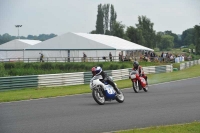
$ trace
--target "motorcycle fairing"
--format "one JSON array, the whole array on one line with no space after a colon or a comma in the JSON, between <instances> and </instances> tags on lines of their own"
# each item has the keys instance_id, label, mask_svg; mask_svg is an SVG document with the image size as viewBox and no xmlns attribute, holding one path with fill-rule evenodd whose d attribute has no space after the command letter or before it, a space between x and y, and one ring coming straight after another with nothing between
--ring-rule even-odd
<instances>
[{"instance_id":1,"label":"motorcycle fairing","mask_svg":"<svg viewBox=\"0 0 200 133\"><path fill-rule=\"evenodd\" d=\"M110 99L114 100L115 98L116 93L111 85L107 84L109 85L106 85L104 86L105 90L104 90L106 97L106 99Z\"/></svg>"}]
</instances>

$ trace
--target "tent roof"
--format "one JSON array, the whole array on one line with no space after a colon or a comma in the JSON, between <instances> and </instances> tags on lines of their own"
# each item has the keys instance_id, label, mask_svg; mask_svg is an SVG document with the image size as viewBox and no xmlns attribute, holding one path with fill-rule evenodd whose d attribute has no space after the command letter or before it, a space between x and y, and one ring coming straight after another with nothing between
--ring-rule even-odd
<instances>
[{"instance_id":1,"label":"tent roof","mask_svg":"<svg viewBox=\"0 0 200 133\"><path fill-rule=\"evenodd\" d=\"M132 42L122 39L118 37L106 35L97 34L93 34L79 33L74 33L76 34L83 37L96 41L111 47L115 48L117 50L144 50L153 51L153 49L148 48Z\"/></svg>"},{"instance_id":2,"label":"tent roof","mask_svg":"<svg viewBox=\"0 0 200 133\"><path fill-rule=\"evenodd\" d=\"M37 40L28 40L22 39L18 39L18 41L20 41L30 45L34 45L39 43L43 41Z\"/></svg>"},{"instance_id":3,"label":"tent roof","mask_svg":"<svg viewBox=\"0 0 200 133\"><path fill-rule=\"evenodd\" d=\"M36 40L32 40L20 39L17 39L10 41L1 45L0 46L1 51L3 48L4 50L7 49L7 50L11 49L15 50L13 49L23 49L30 46L30 45L34 45L41 42L42 41Z\"/></svg>"},{"instance_id":4,"label":"tent roof","mask_svg":"<svg viewBox=\"0 0 200 133\"><path fill-rule=\"evenodd\" d=\"M69 50L142 50L153 51L153 49L148 48L131 42L117 37L105 35L98 34L78 33L73 33L69 32L69 33L64 34L50 39L35 45L25 48L28 50L37 50L41 49L46 50L60 50L64 49Z\"/></svg>"}]
</instances>

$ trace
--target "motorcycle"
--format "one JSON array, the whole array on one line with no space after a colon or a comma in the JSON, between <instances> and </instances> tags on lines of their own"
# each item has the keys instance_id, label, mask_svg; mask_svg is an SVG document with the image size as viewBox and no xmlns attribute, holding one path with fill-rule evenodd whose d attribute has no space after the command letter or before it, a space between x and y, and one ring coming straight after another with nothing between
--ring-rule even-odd
<instances>
[{"instance_id":1,"label":"motorcycle","mask_svg":"<svg viewBox=\"0 0 200 133\"><path fill-rule=\"evenodd\" d=\"M115 100L120 103L123 103L125 98L124 97L124 96L120 89L119 88L120 94L117 94L113 87L107 83L105 83L107 82L103 83L99 80L103 78L102 77L101 75L97 76L94 76L90 81L90 87L92 91L92 95L95 101L100 105L106 104L105 103L105 101L108 101ZM112 77L108 77L110 78L111 81L112 79ZM116 86L116 83L115 84Z\"/></svg>"},{"instance_id":2,"label":"motorcycle","mask_svg":"<svg viewBox=\"0 0 200 133\"><path fill-rule=\"evenodd\" d=\"M145 79L141 76L140 76L138 71L132 70L132 73L131 71L129 76L132 82L133 89L135 93L137 93L141 90L144 90L146 93L148 90L148 86Z\"/></svg>"}]
</instances>

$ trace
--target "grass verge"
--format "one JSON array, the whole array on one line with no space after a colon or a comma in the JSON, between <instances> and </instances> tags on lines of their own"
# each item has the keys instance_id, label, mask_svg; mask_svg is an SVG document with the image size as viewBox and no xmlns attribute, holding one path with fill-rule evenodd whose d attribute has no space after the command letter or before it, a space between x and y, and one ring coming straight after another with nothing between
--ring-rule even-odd
<instances>
[{"instance_id":1,"label":"grass verge","mask_svg":"<svg viewBox=\"0 0 200 133\"><path fill-rule=\"evenodd\" d=\"M179 124L164 126L158 126L145 128L139 129L134 129L121 131L113 132L116 133L200 133L200 123L199 121L195 121L195 122L184 124Z\"/></svg>"}]
</instances>

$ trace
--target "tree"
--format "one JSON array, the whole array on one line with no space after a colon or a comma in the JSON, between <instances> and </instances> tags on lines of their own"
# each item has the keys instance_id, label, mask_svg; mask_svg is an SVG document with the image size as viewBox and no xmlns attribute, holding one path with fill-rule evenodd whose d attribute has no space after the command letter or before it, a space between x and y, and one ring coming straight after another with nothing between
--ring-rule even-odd
<instances>
[{"instance_id":1,"label":"tree","mask_svg":"<svg viewBox=\"0 0 200 133\"><path fill-rule=\"evenodd\" d=\"M156 42L155 40L156 45L155 48L157 48L161 43L161 38L164 34L164 32L157 32L156 37L155 35L156 40L155 38Z\"/></svg>"},{"instance_id":2,"label":"tree","mask_svg":"<svg viewBox=\"0 0 200 133\"><path fill-rule=\"evenodd\" d=\"M178 36L178 34L177 36L174 32L173 34L172 31L165 31L165 33L164 31L165 35L170 35L174 37L174 47L178 48L179 47L181 46L181 42Z\"/></svg>"},{"instance_id":3,"label":"tree","mask_svg":"<svg viewBox=\"0 0 200 133\"><path fill-rule=\"evenodd\" d=\"M33 35L29 35L28 34L27 39L33 40L34 36Z\"/></svg>"},{"instance_id":4,"label":"tree","mask_svg":"<svg viewBox=\"0 0 200 133\"><path fill-rule=\"evenodd\" d=\"M96 28L95 32L93 31L91 31L91 33L96 34L100 34L113 35L113 28L114 24L116 21L117 15L114 9L114 7L111 3L111 7L110 4L103 4L105 5L99 4L98 6L97 17L96 24ZM109 13L110 15L110 20L109 17Z\"/></svg>"},{"instance_id":5,"label":"tree","mask_svg":"<svg viewBox=\"0 0 200 133\"><path fill-rule=\"evenodd\" d=\"M102 5L100 5L102 4L98 5L98 11L96 23L96 33L99 34L104 34L104 14L102 9Z\"/></svg>"},{"instance_id":6,"label":"tree","mask_svg":"<svg viewBox=\"0 0 200 133\"><path fill-rule=\"evenodd\" d=\"M96 34L96 30L93 30L89 33L92 34Z\"/></svg>"},{"instance_id":7,"label":"tree","mask_svg":"<svg viewBox=\"0 0 200 133\"><path fill-rule=\"evenodd\" d=\"M200 25L195 25L194 28L194 43L196 47L196 53L199 54L200 54Z\"/></svg>"},{"instance_id":8,"label":"tree","mask_svg":"<svg viewBox=\"0 0 200 133\"><path fill-rule=\"evenodd\" d=\"M120 38L124 38L125 36L124 30L125 26L126 25L121 24L121 22L117 22L117 20L113 25L113 36L116 36Z\"/></svg>"},{"instance_id":9,"label":"tree","mask_svg":"<svg viewBox=\"0 0 200 133\"><path fill-rule=\"evenodd\" d=\"M139 29L132 27L134 26L129 26L128 28L127 26L126 35L129 39L130 41L135 43L138 44L144 44L144 40L145 41L142 35L141 29L140 31Z\"/></svg>"},{"instance_id":10,"label":"tree","mask_svg":"<svg viewBox=\"0 0 200 133\"><path fill-rule=\"evenodd\" d=\"M36 40L44 41L54 37L56 36L58 36L52 33L50 34L40 34L39 36L33 35L35 36L31 35L26 36L28 37L20 36L20 39L23 39ZM15 36L11 36L7 33L6 33L1 36L0 34L0 45L7 42L11 41L15 39L17 39L19 38Z\"/></svg>"},{"instance_id":11,"label":"tree","mask_svg":"<svg viewBox=\"0 0 200 133\"><path fill-rule=\"evenodd\" d=\"M131 42L138 43L137 30L137 29L132 26L129 26L128 28L127 26L126 35L130 40Z\"/></svg>"},{"instance_id":12,"label":"tree","mask_svg":"<svg viewBox=\"0 0 200 133\"><path fill-rule=\"evenodd\" d=\"M40 34L38 37L38 39L42 41L46 40L46 35L44 34Z\"/></svg>"},{"instance_id":13,"label":"tree","mask_svg":"<svg viewBox=\"0 0 200 133\"><path fill-rule=\"evenodd\" d=\"M50 39L57 36L56 34L52 33L51 34L47 36L49 37L45 40Z\"/></svg>"},{"instance_id":14,"label":"tree","mask_svg":"<svg viewBox=\"0 0 200 133\"><path fill-rule=\"evenodd\" d=\"M174 44L174 37L169 35L165 35L161 36L161 41L160 45L157 46L161 49L159 50L171 50L169 49L173 48Z\"/></svg>"},{"instance_id":15,"label":"tree","mask_svg":"<svg viewBox=\"0 0 200 133\"><path fill-rule=\"evenodd\" d=\"M153 26L154 24L149 20L151 19L149 19L145 16L139 16L138 18L138 22L140 23L136 24L136 25L139 30L141 30L142 34L142 35L144 39L145 40L143 44L140 45L143 45L150 48L154 48L156 46L155 39L155 31L153 30Z\"/></svg>"},{"instance_id":16,"label":"tree","mask_svg":"<svg viewBox=\"0 0 200 133\"><path fill-rule=\"evenodd\" d=\"M185 46L189 46L190 44L194 44L194 28L189 28L191 29L188 29L184 31L183 32L181 37L182 39L182 45Z\"/></svg>"},{"instance_id":17,"label":"tree","mask_svg":"<svg viewBox=\"0 0 200 133\"><path fill-rule=\"evenodd\" d=\"M110 32L112 36L113 34L113 27L115 23L117 18L117 14L114 9L114 7L111 3L111 7L110 18Z\"/></svg>"},{"instance_id":18,"label":"tree","mask_svg":"<svg viewBox=\"0 0 200 133\"><path fill-rule=\"evenodd\" d=\"M109 12L110 4L104 4L103 8L104 18L104 34L108 34L109 32L107 31L109 31L108 27L109 29Z\"/></svg>"},{"instance_id":19,"label":"tree","mask_svg":"<svg viewBox=\"0 0 200 133\"><path fill-rule=\"evenodd\" d=\"M12 37L7 33L6 33L2 35L2 42L1 40L2 44L8 42L12 40Z\"/></svg>"}]
</instances>

